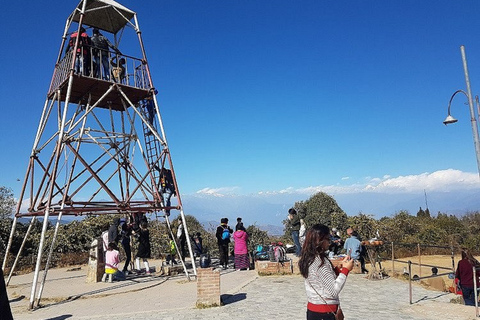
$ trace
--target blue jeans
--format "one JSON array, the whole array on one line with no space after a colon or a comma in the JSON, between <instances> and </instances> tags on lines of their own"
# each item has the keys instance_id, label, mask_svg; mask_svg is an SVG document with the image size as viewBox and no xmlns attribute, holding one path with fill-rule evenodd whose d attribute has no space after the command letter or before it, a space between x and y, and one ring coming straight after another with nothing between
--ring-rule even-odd
<instances>
[{"instance_id":1,"label":"blue jeans","mask_svg":"<svg viewBox=\"0 0 480 320\"><path fill-rule=\"evenodd\" d=\"M163 191L165 203L166 208L167 207L171 206L171 198L173 194L173 191L167 188L164 190ZM166 214L170 215L170 209L166 209Z\"/></svg>"},{"instance_id":2,"label":"blue jeans","mask_svg":"<svg viewBox=\"0 0 480 320\"><path fill-rule=\"evenodd\" d=\"M78 53L76 56L75 65L75 72L78 74L83 74L84 66L84 58L82 54Z\"/></svg>"},{"instance_id":3,"label":"blue jeans","mask_svg":"<svg viewBox=\"0 0 480 320\"><path fill-rule=\"evenodd\" d=\"M109 80L110 78L110 66L108 56L108 52L102 50L93 56L94 60L95 67L95 71L94 76L97 78L102 78L105 80ZM103 71L103 75L100 74L100 64L102 67Z\"/></svg>"},{"instance_id":4,"label":"blue jeans","mask_svg":"<svg viewBox=\"0 0 480 320\"><path fill-rule=\"evenodd\" d=\"M474 289L473 287L469 287L461 286L462 291L462 295L464 300L465 305L471 306L475 306L475 300Z\"/></svg>"},{"instance_id":5,"label":"blue jeans","mask_svg":"<svg viewBox=\"0 0 480 320\"><path fill-rule=\"evenodd\" d=\"M301 252L301 247L299 239L299 231L297 230L293 231L292 230L291 235L293 240L296 248L296 253L295 251L296 256L300 256Z\"/></svg>"},{"instance_id":6,"label":"blue jeans","mask_svg":"<svg viewBox=\"0 0 480 320\"><path fill-rule=\"evenodd\" d=\"M118 270L113 274L113 280L122 281L126 279L125 275L122 271Z\"/></svg>"}]
</instances>

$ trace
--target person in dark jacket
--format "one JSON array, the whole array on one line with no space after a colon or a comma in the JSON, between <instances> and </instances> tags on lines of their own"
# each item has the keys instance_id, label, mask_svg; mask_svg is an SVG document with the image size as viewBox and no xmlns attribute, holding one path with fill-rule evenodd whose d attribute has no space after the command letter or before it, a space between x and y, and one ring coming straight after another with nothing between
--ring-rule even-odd
<instances>
[{"instance_id":1,"label":"person in dark jacket","mask_svg":"<svg viewBox=\"0 0 480 320\"><path fill-rule=\"evenodd\" d=\"M142 221L140 225L140 229L138 232L138 243L139 241L138 250L136 256L136 268L138 272L140 269L140 258L143 260L146 274L150 274L150 270L148 262L148 258L150 258L151 254L151 250L149 237L149 233L148 226L146 221Z\"/></svg>"},{"instance_id":2,"label":"person in dark jacket","mask_svg":"<svg viewBox=\"0 0 480 320\"><path fill-rule=\"evenodd\" d=\"M197 232L194 237L192 237L193 246L194 256L195 258L200 257L203 253L203 240L200 232Z\"/></svg>"},{"instance_id":3,"label":"person in dark jacket","mask_svg":"<svg viewBox=\"0 0 480 320\"><path fill-rule=\"evenodd\" d=\"M299 239L299 232L301 224L300 223L300 218L294 208L290 208L288 212L288 227L291 233L292 239L294 242L296 249L295 254L298 258L301 254L301 245Z\"/></svg>"},{"instance_id":4,"label":"person in dark jacket","mask_svg":"<svg viewBox=\"0 0 480 320\"><path fill-rule=\"evenodd\" d=\"M229 251L230 235L234 232L228 225L228 218L222 218L220 226L217 227L216 234L217 241L219 249L220 257L220 265L224 267L222 268L227 270L229 258Z\"/></svg>"},{"instance_id":5,"label":"person in dark jacket","mask_svg":"<svg viewBox=\"0 0 480 320\"><path fill-rule=\"evenodd\" d=\"M456 277L459 281L465 305L474 306L475 304L474 286L473 273L473 267L479 267L480 265L479 263L472 255L468 250L464 249L461 253L463 258L458 262L458 266L456 272ZM477 272L477 278L476 280L477 284L477 288L480 288L480 284Z\"/></svg>"},{"instance_id":6,"label":"person in dark jacket","mask_svg":"<svg viewBox=\"0 0 480 320\"><path fill-rule=\"evenodd\" d=\"M109 48L111 48L118 54L120 54L119 50L104 36L100 33L99 29L95 28L93 30L93 35L91 41L93 48L94 74L94 77L98 78L102 78L109 81L110 77ZM103 71L103 75L101 76L100 72L101 68Z\"/></svg>"},{"instance_id":7,"label":"person in dark jacket","mask_svg":"<svg viewBox=\"0 0 480 320\"><path fill-rule=\"evenodd\" d=\"M125 221L121 224L121 243L124 249L126 257L126 260L123 268L123 272L126 276L129 272L128 267L131 261L131 252L130 237L132 233L132 226L130 225Z\"/></svg>"},{"instance_id":8,"label":"person in dark jacket","mask_svg":"<svg viewBox=\"0 0 480 320\"><path fill-rule=\"evenodd\" d=\"M79 42L77 47L75 65L75 72L78 74L89 75L90 71L90 52L91 40L89 36L88 36L84 27L80 27L80 33ZM77 30L71 34L69 42L66 48L66 52L67 52L73 49L77 40L78 34Z\"/></svg>"},{"instance_id":9,"label":"person in dark jacket","mask_svg":"<svg viewBox=\"0 0 480 320\"><path fill-rule=\"evenodd\" d=\"M108 232L108 243L113 243L117 244L120 239L119 233L118 232L118 228L120 223L120 219L118 218L114 218L113 222L110 226Z\"/></svg>"}]
</instances>

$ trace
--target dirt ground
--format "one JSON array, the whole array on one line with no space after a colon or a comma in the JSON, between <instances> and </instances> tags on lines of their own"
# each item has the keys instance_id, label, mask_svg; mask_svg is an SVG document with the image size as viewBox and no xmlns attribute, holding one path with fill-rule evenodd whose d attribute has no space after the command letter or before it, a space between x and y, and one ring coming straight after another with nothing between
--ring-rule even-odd
<instances>
[{"instance_id":1,"label":"dirt ground","mask_svg":"<svg viewBox=\"0 0 480 320\"><path fill-rule=\"evenodd\" d=\"M390 260L382 260L382 268L391 276L402 277L404 270L408 270L408 261L412 262L411 269L412 267L412 276L417 275L420 277L424 277L432 275L432 266L436 266L438 270L438 273L445 282L447 287L453 287L454 279L449 279L448 274L454 273L454 270L457 266L458 262L461 258L460 255L453 257L453 263L451 255L424 255L420 256L416 256L401 258L393 262ZM422 280L420 283L425 284L426 280ZM394 268L394 273L392 273L392 265Z\"/></svg>"}]
</instances>

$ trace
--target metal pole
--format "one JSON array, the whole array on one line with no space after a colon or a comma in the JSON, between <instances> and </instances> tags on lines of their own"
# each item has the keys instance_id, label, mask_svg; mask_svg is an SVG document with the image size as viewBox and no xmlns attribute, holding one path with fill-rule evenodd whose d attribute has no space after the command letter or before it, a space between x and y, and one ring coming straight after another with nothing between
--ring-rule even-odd
<instances>
[{"instance_id":1,"label":"metal pole","mask_svg":"<svg viewBox=\"0 0 480 320\"><path fill-rule=\"evenodd\" d=\"M409 278L409 294L410 304L413 304L412 299L412 281L411 283L412 277L412 271L411 264L412 264L410 260L408 262Z\"/></svg>"},{"instance_id":2,"label":"metal pole","mask_svg":"<svg viewBox=\"0 0 480 320\"><path fill-rule=\"evenodd\" d=\"M25 235L19 250L17 254L14 262L10 270L8 277L6 281L6 286L8 286L15 269L21 254L26 243L28 237L31 231L32 227L36 220L36 216L34 216L31 220L28 228Z\"/></svg>"},{"instance_id":3,"label":"metal pole","mask_svg":"<svg viewBox=\"0 0 480 320\"><path fill-rule=\"evenodd\" d=\"M470 82L467 64L466 56L465 52L465 48L463 45L460 47L461 51L462 59L464 71L467 90L468 100L470 112L473 138L476 154L477 162L477 166L479 173L480 177L480 142L478 130L475 113L474 108L473 97L471 91Z\"/></svg>"},{"instance_id":4,"label":"metal pole","mask_svg":"<svg viewBox=\"0 0 480 320\"><path fill-rule=\"evenodd\" d=\"M421 251L420 244L417 244L418 255L419 263L419 277L421 277L422 276L421 271L422 266L421 261Z\"/></svg>"}]
</instances>

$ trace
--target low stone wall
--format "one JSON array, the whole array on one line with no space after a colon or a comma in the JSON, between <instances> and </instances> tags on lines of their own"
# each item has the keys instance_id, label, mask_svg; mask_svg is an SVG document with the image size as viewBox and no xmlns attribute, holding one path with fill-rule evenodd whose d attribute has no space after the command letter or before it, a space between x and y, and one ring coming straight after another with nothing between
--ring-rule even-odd
<instances>
[{"instance_id":1,"label":"low stone wall","mask_svg":"<svg viewBox=\"0 0 480 320\"><path fill-rule=\"evenodd\" d=\"M290 275L294 273L294 268L292 260L287 261L283 262L279 262L263 261L257 260L255 263L255 270L256 268L258 274L261 275L277 275L288 274Z\"/></svg>"}]
</instances>

